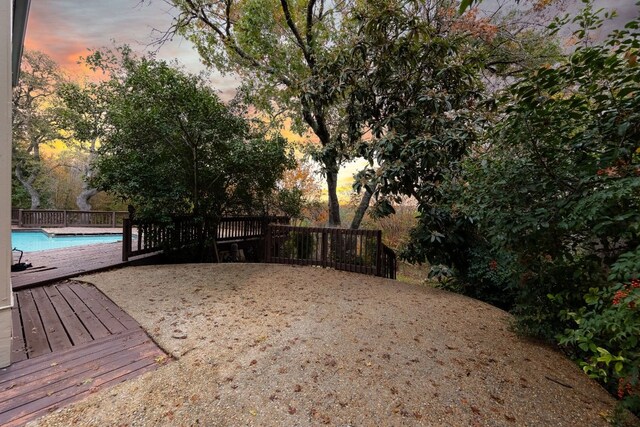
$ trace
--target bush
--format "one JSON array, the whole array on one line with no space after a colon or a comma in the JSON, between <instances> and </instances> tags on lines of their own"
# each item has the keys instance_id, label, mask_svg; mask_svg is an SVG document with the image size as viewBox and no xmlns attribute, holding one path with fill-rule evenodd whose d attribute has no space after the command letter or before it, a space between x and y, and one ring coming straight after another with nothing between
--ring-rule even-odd
<instances>
[{"instance_id":1,"label":"bush","mask_svg":"<svg viewBox=\"0 0 640 427\"><path fill-rule=\"evenodd\" d=\"M583 370L591 377L602 381L609 390L625 403L626 407L636 413L640 413L640 389L639 384L640 350L640 280L635 279L627 283L619 283L611 287L591 289L584 299L587 305L576 311L563 311L561 315L574 322L575 328L567 329L557 337L561 344L570 347Z\"/></svg>"}]
</instances>

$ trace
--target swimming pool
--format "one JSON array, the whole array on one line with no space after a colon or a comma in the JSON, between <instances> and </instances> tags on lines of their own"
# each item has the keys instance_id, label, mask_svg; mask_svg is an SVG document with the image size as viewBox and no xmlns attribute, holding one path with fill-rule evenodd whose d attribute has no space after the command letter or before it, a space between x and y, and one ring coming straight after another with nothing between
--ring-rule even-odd
<instances>
[{"instance_id":1,"label":"swimming pool","mask_svg":"<svg viewBox=\"0 0 640 427\"><path fill-rule=\"evenodd\" d=\"M43 251L44 250L65 248L69 247L102 243L110 243L122 241L122 234L98 235L50 235L44 232L38 231L11 231L12 247L25 252Z\"/></svg>"}]
</instances>

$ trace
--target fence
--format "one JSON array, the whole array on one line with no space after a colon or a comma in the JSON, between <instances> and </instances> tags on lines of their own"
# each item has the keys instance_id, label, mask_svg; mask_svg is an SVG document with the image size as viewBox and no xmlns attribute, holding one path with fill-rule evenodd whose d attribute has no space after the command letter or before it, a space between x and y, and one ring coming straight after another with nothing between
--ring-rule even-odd
<instances>
[{"instance_id":1,"label":"fence","mask_svg":"<svg viewBox=\"0 0 640 427\"><path fill-rule=\"evenodd\" d=\"M338 270L348 271L396 279L396 257L394 251L382 244L381 237L383 233L379 230L357 230L330 228L296 227L285 225L272 225L268 227L265 240L266 250L266 257L265 262L286 264L309 265L315 265L334 268Z\"/></svg>"},{"instance_id":2,"label":"fence","mask_svg":"<svg viewBox=\"0 0 640 427\"><path fill-rule=\"evenodd\" d=\"M214 225L191 218L176 218L172 223L149 223L131 220L126 217L123 224L123 261L127 261L130 257L163 250L168 248L177 249L213 237L213 231ZM219 242L236 240L260 238L265 236L268 223L285 224L289 223L289 218L282 216L240 216L236 217L225 217L221 219L215 228L215 239ZM137 228L137 240L135 249L133 243L133 228Z\"/></svg>"},{"instance_id":3,"label":"fence","mask_svg":"<svg viewBox=\"0 0 640 427\"><path fill-rule=\"evenodd\" d=\"M16 208L12 208L11 211L11 224L14 225L18 225L19 223L19 209Z\"/></svg>"},{"instance_id":4,"label":"fence","mask_svg":"<svg viewBox=\"0 0 640 427\"><path fill-rule=\"evenodd\" d=\"M89 227L117 227L122 225L124 218L128 216L128 212L120 211L87 211L65 210L18 210L17 215L17 224L21 227L70 227L74 226ZM13 220L13 211L12 213L12 222Z\"/></svg>"}]
</instances>

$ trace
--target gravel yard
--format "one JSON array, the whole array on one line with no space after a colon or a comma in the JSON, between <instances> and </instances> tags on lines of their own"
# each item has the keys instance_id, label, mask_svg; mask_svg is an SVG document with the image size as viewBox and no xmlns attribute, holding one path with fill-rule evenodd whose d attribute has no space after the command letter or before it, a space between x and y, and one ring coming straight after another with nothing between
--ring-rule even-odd
<instances>
[{"instance_id":1,"label":"gravel yard","mask_svg":"<svg viewBox=\"0 0 640 427\"><path fill-rule=\"evenodd\" d=\"M509 330L509 314L467 297L425 287L379 278L318 268L259 264L200 264L130 267L81 278L99 288L139 322L174 359L157 370L94 395L31 424L43 426L157 426L246 426L369 425L607 426L604 416L613 408L615 400L560 353L518 337Z\"/></svg>"}]
</instances>

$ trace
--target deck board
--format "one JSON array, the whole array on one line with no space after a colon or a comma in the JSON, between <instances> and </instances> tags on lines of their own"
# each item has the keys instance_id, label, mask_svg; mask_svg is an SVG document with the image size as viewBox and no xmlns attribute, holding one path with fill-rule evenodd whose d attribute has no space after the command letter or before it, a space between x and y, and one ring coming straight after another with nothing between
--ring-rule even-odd
<instances>
[{"instance_id":1,"label":"deck board","mask_svg":"<svg viewBox=\"0 0 640 427\"><path fill-rule=\"evenodd\" d=\"M12 365L0 370L0 426L19 426L51 411L82 399L90 394L157 368L168 357L149 337L135 320L92 285L76 282L68 282L43 287L21 290L15 293L16 305L12 311L14 322L12 346ZM31 333L29 328L36 328L32 338L27 333ZM25 342L21 340L23 335L27 336L25 352ZM46 342L48 351L43 351Z\"/></svg>"},{"instance_id":2,"label":"deck board","mask_svg":"<svg viewBox=\"0 0 640 427\"><path fill-rule=\"evenodd\" d=\"M56 310L61 322L64 326L66 331L70 338L71 342L75 345L91 342L92 338L90 334L76 315L74 311L64 297L60 293L56 286L47 286L42 288L49 297Z\"/></svg>"},{"instance_id":3,"label":"deck board","mask_svg":"<svg viewBox=\"0 0 640 427\"><path fill-rule=\"evenodd\" d=\"M31 293L36 304L37 309L40 313L41 319L47 319L44 331L47 337L51 351L55 351L64 350L72 347L72 344L65 330L63 325L54 308L49 298L42 288L33 288Z\"/></svg>"},{"instance_id":4,"label":"deck board","mask_svg":"<svg viewBox=\"0 0 640 427\"><path fill-rule=\"evenodd\" d=\"M21 308L21 313L25 340L28 357L31 358L52 352L51 351L41 319L30 291L25 291L17 296L18 302Z\"/></svg>"},{"instance_id":5,"label":"deck board","mask_svg":"<svg viewBox=\"0 0 640 427\"><path fill-rule=\"evenodd\" d=\"M98 318L107 329L109 333L114 334L128 329L102 305L100 300L96 298L95 293L90 293L85 286L79 283L74 283L69 285L69 287L84 303L93 314Z\"/></svg>"},{"instance_id":6,"label":"deck board","mask_svg":"<svg viewBox=\"0 0 640 427\"><path fill-rule=\"evenodd\" d=\"M56 285L58 290L72 308L76 315L90 334L94 340L100 338L110 335L108 330L96 316L89 309L86 305L73 291L67 284Z\"/></svg>"},{"instance_id":7,"label":"deck board","mask_svg":"<svg viewBox=\"0 0 640 427\"><path fill-rule=\"evenodd\" d=\"M22 262L31 263L32 267L20 272L12 272L11 276L13 291L56 282L85 274L123 266L154 256L156 254L149 254L137 257L127 262L122 262L122 242L80 246L68 248L24 253Z\"/></svg>"},{"instance_id":8,"label":"deck board","mask_svg":"<svg viewBox=\"0 0 640 427\"><path fill-rule=\"evenodd\" d=\"M22 321L20 316L20 312L16 304L16 308L12 309L12 330L11 353L11 360L14 362L18 362L27 359L26 347L24 342Z\"/></svg>"}]
</instances>

